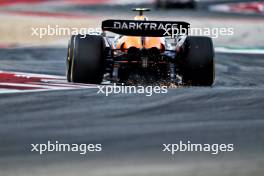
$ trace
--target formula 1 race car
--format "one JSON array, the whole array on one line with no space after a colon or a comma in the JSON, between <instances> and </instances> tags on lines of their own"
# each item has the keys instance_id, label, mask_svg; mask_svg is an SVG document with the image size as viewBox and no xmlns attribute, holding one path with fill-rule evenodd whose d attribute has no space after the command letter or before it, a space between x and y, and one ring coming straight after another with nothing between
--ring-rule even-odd
<instances>
[{"instance_id":1,"label":"formula 1 race car","mask_svg":"<svg viewBox=\"0 0 264 176\"><path fill-rule=\"evenodd\" d=\"M75 35L71 37L68 47L67 62L67 78L69 82L81 83L100 84L103 80L107 80L113 83L125 83L129 80L131 75L138 74L144 76L151 75L158 79L160 79L178 84L183 84L201 86L211 86L214 82L214 49L212 41L210 37L198 36L188 36L189 23L180 21L148 21L147 17L143 15L143 11L149 11L149 9L135 8L134 11L138 11L139 15L132 20L106 20L102 22L102 34L98 35L88 35L84 37L81 35ZM110 32L115 33L115 38L106 34Z\"/></svg>"}]
</instances>

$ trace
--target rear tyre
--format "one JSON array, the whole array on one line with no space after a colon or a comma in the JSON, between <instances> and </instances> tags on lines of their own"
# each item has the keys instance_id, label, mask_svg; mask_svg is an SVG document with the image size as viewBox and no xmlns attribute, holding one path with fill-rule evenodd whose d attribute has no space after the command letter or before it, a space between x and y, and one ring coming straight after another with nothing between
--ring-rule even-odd
<instances>
[{"instance_id":1,"label":"rear tyre","mask_svg":"<svg viewBox=\"0 0 264 176\"><path fill-rule=\"evenodd\" d=\"M182 62L182 69L183 82L187 84L190 84L196 86L211 86L214 82L215 76L214 55L214 51L212 39L210 37L196 36L188 36L186 40L185 47L185 53Z\"/></svg>"},{"instance_id":2,"label":"rear tyre","mask_svg":"<svg viewBox=\"0 0 264 176\"><path fill-rule=\"evenodd\" d=\"M73 42L72 49L72 57L70 67L70 74L69 79L71 82L82 83L99 84L101 83L103 79L104 69L104 64L105 58L104 54L105 44L103 37L99 35L87 35L84 39L82 35L78 35L73 37L72 44Z\"/></svg>"}]
</instances>

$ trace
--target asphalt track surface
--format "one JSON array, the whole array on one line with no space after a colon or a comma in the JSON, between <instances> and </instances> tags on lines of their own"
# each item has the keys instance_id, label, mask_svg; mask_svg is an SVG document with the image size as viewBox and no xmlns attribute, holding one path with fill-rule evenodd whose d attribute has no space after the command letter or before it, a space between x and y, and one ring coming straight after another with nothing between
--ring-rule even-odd
<instances>
[{"instance_id":1,"label":"asphalt track surface","mask_svg":"<svg viewBox=\"0 0 264 176\"><path fill-rule=\"evenodd\" d=\"M117 176L152 175L156 176L193 175L203 176L207 175L222 176L236 175L243 176L255 175L262 176L264 172L264 100L264 62L263 55L243 54L226 54L216 53L216 81L214 87L182 87L169 90L167 94L158 94L148 97L136 94L122 94L106 96L97 94L98 89L90 89L11 94L0 94L0 176L23 175L66 175ZM18 49L0 49L0 55L1 63L0 70L50 74L55 75L64 75L65 67L66 48L22 48ZM48 140L58 140L62 143L103 143L103 153L92 153L84 156L74 153L50 153L40 156L39 154L30 152L32 143L47 143ZM167 153L162 152L162 143L178 143L181 140L202 143L234 143L235 151L214 155L202 152L192 153L178 153L172 156Z\"/></svg>"},{"instance_id":2,"label":"asphalt track surface","mask_svg":"<svg viewBox=\"0 0 264 176\"><path fill-rule=\"evenodd\" d=\"M168 166L190 157L192 162L200 158L197 162L190 165L199 165L201 160L211 159L209 163L219 162L219 168L228 168L230 172L225 171L226 175L234 172L246 175L254 171L256 176L263 174L263 148L264 104L263 100L264 90L264 64L263 55L248 55L216 54L216 83L212 88L202 87L197 87L170 89L168 94L156 95L149 97L138 95L127 95L123 94L107 96L97 94L97 89L92 89L65 91L57 91L34 93L8 94L2 94L0 103L1 115L0 123L1 145L0 152L2 169L8 173L13 166L20 167L27 163L31 163L28 167L34 174L34 166L35 162L42 164L48 162L48 158L53 158L53 153L41 157L37 154L29 152L31 143L45 143L49 140L58 140L65 143L103 143L104 151L100 154L84 157L80 157L87 162L96 161L100 158L104 162L114 157L118 163L118 158L130 158L131 160L155 158L145 163L151 163L162 158L169 161L159 163L163 165L167 162ZM65 49L37 49L10 49L1 51L1 67L16 71L46 73L60 75L64 75L64 63ZM197 154L189 153L172 156L161 152L162 143L176 143L180 140L185 141L189 140L194 143L235 143L235 152L228 154L222 153L217 156L211 156L211 154ZM56 159L50 159L50 162L76 160L80 162L79 155L69 156L65 154L55 154ZM250 164L243 167L244 163L229 167L225 166L226 161L229 165L230 160L246 161ZM176 169L164 174L179 173ZM192 174L192 166L185 174ZM6 162L9 158L14 158L14 161ZM141 173L135 170L127 173ZM25 62L20 62L22 58L27 58ZM202 170L203 175L209 170ZM233 169L241 166L241 170ZM21 158L22 162L18 162Z\"/></svg>"}]
</instances>

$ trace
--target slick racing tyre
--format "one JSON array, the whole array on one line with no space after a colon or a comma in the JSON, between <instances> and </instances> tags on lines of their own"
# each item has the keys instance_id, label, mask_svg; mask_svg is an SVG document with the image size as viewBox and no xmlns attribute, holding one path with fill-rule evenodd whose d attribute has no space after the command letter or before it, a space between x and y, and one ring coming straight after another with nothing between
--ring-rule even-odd
<instances>
[{"instance_id":1,"label":"slick racing tyre","mask_svg":"<svg viewBox=\"0 0 264 176\"><path fill-rule=\"evenodd\" d=\"M188 36L185 42L185 53L182 62L182 69L183 82L187 84L190 84L196 86L211 86L214 82L215 76L214 55L214 49L212 40L210 37L196 36Z\"/></svg>"},{"instance_id":2,"label":"slick racing tyre","mask_svg":"<svg viewBox=\"0 0 264 176\"><path fill-rule=\"evenodd\" d=\"M77 36L73 36L72 43L72 44L69 50L70 52L72 46L72 53L71 64L69 64L69 66L70 70L68 72L70 73L69 78L70 82L82 83L99 84L101 83L103 79L104 69L104 62L105 58L104 55L105 43L103 37L99 35L86 35L88 36L84 37L81 35L75 35Z\"/></svg>"}]
</instances>

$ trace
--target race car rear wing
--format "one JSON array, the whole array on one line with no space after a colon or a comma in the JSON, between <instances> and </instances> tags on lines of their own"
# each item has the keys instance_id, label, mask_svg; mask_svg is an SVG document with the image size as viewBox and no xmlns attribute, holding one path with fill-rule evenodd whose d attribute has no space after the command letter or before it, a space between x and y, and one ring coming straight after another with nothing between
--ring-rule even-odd
<instances>
[{"instance_id":1,"label":"race car rear wing","mask_svg":"<svg viewBox=\"0 0 264 176\"><path fill-rule=\"evenodd\" d=\"M122 35L133 36L143 36L156 37L160 37L171 36L172 34L177 35L187 35L190 25L189 23L180 21L149 21L129 20L106 20L102 22L102 30L104 31L108 31Z\"/></svg>"}]
</instances>

